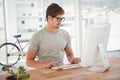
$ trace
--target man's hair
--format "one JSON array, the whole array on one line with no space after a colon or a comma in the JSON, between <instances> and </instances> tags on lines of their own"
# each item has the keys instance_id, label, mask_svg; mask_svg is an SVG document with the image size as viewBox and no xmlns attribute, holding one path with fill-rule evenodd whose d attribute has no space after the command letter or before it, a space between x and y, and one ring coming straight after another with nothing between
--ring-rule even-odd
<instances>
[{"instance_id":1,"label":"man's hair","mask_svg":"<svg viewBox=\"0 0 120 80\"><path fill-rule=\"evenodd\" d=\"M48 16L57 17L55 16L60 15L64 14L64 12L63 8L58 5L59 4L53 3L50 5L49 5L46 11L46 18L48 21Z\"/></svg>"}]
</instances>

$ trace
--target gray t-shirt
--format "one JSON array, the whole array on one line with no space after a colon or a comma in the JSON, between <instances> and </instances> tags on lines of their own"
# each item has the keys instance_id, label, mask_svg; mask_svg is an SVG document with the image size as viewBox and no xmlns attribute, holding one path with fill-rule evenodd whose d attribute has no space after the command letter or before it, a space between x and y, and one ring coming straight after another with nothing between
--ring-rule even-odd
<instances>
[{"instance_id":1,"label":"gray t-shirt","mask_svg":"<svg viewBox=\"0 0 120 80\"><path fill-rule=\"evenodd\" d=\"M30 51L35 52L38 56L38 61L43 62L57 61L62 64L63 64L63 60L65 51L63 50L70 49L71 49L71 42L69 34L64 30L60 29L59 28L57 33L50 33L49 30L48 32L46 28L44 28L34 34L31 39L29 48L27 49Z\"/></svg>"}]
</instances>

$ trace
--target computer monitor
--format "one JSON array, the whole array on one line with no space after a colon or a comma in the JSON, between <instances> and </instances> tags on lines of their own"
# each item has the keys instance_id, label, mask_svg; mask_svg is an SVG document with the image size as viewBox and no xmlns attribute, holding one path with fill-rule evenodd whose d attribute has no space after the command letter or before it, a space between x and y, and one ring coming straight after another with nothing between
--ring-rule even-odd
<instances>
[{"instance_id":1,"label":"computer monitor","mask_svg":"<svg viewBox=\"0 0 120 80\"><path fill-rule=\"evenodd\" d=\"M86 27L84 41L83 46L83 50L81 58L81 66L84 67L88 67L94 65L97 61L101 60L104 61L103 64L109 66L109 64L106 56L106 52L108 40L110 32L110 24L90 24Z\"/></svg>"}]
</instances>

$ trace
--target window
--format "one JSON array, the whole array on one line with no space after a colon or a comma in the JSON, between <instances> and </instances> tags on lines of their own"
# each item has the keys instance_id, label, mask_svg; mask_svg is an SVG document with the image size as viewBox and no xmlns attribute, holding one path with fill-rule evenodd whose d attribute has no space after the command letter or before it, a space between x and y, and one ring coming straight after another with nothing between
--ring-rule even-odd
<instances>
[{"instance_id":1,"label":"window","mask_svg":"<svg viewBox=\"0 0 120 80\"><path fill-rule=\"evenodd\" d=\"M82 9L82 19L84 31L86 26L86 25L98 23L110 23L111 25L110 38L109 38L107 50L113 50L120 49L120 34L119 30L120 32L120 26L119 28L120 24L119 22L120 18L120 1L118 0L81 0L81 4L80 2Z\"/></svg>"}]
</instances>

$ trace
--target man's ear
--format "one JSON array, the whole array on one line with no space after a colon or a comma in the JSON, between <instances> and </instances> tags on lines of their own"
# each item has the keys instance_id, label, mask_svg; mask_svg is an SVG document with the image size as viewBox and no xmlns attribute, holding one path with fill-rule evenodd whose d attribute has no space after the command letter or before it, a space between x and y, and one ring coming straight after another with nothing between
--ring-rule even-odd
<instances>
[{"instance_id":1,"label":"man's ear","mask_svg":"<svg viewBox=\"0 0 120 80\"><path fill-rule=\"evenodd\" d=\"M48 20L52 20L52 17L48 15Z\"/></svg>"}]
</instances>

